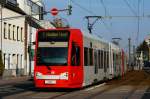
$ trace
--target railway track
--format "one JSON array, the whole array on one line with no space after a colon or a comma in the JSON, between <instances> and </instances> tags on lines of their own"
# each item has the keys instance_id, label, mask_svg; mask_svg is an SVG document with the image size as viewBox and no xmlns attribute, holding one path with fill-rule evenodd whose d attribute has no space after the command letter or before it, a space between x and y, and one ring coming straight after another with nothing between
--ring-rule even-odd
<instances>
[{"instance_id":1,"label":"railway track","mask_svg":"<svg viewBox=\"0 0 150 99\"><path fill-rule=\"evenodd\" d=\"M117 90L115 94L118 95L117 91L124 91L122 92L126 93L121 96L123 97L118 99L133 99L131 98L141 86L150 86L150 74L146 73L143 71L132 71L134 72L130 72L124 77L126 78L121 79L117 79L109 81L104 84L96 85L85 88L78 90L63 90L57 89L53 90L43 89L44 90L35 89L21 93L12 95L4 98L5 99L10 99L10 97L14 97L19 98L25 97L25 99L59 99L67 99L65 98L77 99L81 98L82 99L97 99L97 97L100 97L104 95L114 91L114 93L116 89ZM131 87L132 88L127 88L127 87Z\"/></svg>"},{"instance_id":2,"label":"railway track","mask_svg":"<svg viewBox=\"0 0 150 99\"><path fill-rule=\"evenodd\" d=\"M134 87L129 90L125 90L127 91L127 94L123 96L124 97L120 99L129 99L136 91L138 89L142 86L148 81L150 81L149 75L145 74L142 70L141 72L137 73L139 72L132 73L125 76L127 77L121 80L113 80L107 83L104 89L99 91L96 91L98 92L92 94L92 93L85 98L83 99L92 99L96 98L96 97L106 93L106 92L117 89L121 88L123 86L132 86Z\"/></svg>"}]
</instances>

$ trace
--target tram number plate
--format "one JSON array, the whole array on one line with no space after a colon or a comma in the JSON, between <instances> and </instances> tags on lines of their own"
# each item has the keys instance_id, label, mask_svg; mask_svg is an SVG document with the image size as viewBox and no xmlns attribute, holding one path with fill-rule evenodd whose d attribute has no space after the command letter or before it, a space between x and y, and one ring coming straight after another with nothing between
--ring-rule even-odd
<instances>
[{"instance_id":1,"label":"tram number plate","mask_svg":"<svg viewBox=\"0 0 150 99\"><path fill-rule=\"evenodd\" d=\"M56 84L56 80L45 80L45 84Z\"/></svg>"}]
</instances>

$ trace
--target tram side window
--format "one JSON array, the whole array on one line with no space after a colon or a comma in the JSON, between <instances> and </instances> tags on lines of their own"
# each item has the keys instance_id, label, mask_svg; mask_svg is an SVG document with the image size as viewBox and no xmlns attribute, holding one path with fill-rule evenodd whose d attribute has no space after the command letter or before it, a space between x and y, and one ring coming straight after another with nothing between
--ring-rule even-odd
<instances>
[{"instance_id":1,"label":"tram side window","mask_svg":"<svg viewBox=\"0 0 150 99\"><path fill-rule=\"evenodd\" d=\"M122 57L121 59L121 52L119 55L119 64L121 67L121 63L122 59L121 61Z\"/></svg>"},{"instance_id":2,"label":"tram side window","mask_svg":"<svg viewBox=\"0 0 150 99\"><path fill-rule=\"evenodd\" d=\"M75 46L74 42L72 45L71 61L71 65L74 66L79 66L80 64L80 47L79 46Z\"/></svg>"},{"instance_id":3,"label":"tram side window","mask_svg":"<svg viewBox=\"0 0 150 99\"><path fill-rule=\"evenodd\" d=\"M109 52L107 50L107 68L109 68Z\"/></svg>"},{"instance_id":4,"label":"tram side window","mask_svg":"<svg viewBox=\"0 0 150 99\"><path fill-rule=\"evenodd\" d=\"M106 51L104 51L104 67L106 67L106 61L107 63L106 55Z\"/></svg>"},{"instance_id":5,"label":"tram side window","mask_svg":"<svg viewBox=\"0 0 150 99\"><path fill-rule=\"evenodd\" d=\"M118 64L118 55L117 54L115 55L116 59L115 57L116 61L116 68Z\"/></svg>"},{"instance_id":6,"label":"tram side window","mask_svg":"<svg viewBox=\"0 0 150 99\"><path fill-rule=\"evenodd\" d=\"M84 50L84 66L88 66L88 48L85 47Z\"/></svg>"},{"instance_id":7,"label":"tram side window","mask_svg":"<svg viewBox=\"0 0 150 99\"><path fill-rule=\"evenodd\" d=\"M116 55L117 61L117 67L119 64L119 54Z\"/></svg>"},{"instance_id":8,"label":"tram side window","mask_svg":"<svg viewBox=\"0 0 150 99\"><path fill-rule=\"evenodd\" d=\"M103 66L103 51L101 49L100 53L101 57L100 60L101 58L100 63L100 67L102 70Z\"/></svg>"},{"instance_id":9,"label":"tram side window","mask_svg":"<svg viewBox=\"0 0 150 99\"><path fill-rule=\"evenodd\" d=\"M116 57L114 56L116 56L114 52L113 54L113 64L115 72L116 70Z\"/></svg>"},{"instance_id":10,"label":"tram side window","mask_svg":"<svg viewBox=\"0 0 150 99\"><path fill-rule=\"evenodd\" d=\"M119 64L119 54L117 54L117 67Z\"/></svg>"},{"instance_id":11,"label":"tram side window","mask_svg":"<svg viewBox=\"0 0 150 99\"><path fill-rule=\"evenodd\" d=\"M98 65L100 69L101 63L101 59L100 54L100 50L98 50Z\"/></svg>"},{"instance_id":12,"label":"tram side window","mask_svg":"<svg viewBox=\"0 0 150 99\"><path fill-rule=\"evenodd\" d=\"M93 63L93 49L91 48L90 47L89 52L90 64L92 67Z\"/></svg>"},{"instance_id":13,"label":"tram side window","mask_svg":"<svg viewBox=\"0 0 150 99\"><path fill-rule=\"evenodd\" d=\"M98 51L94 50L94 60L95 64L93 65L98 66L97 57L97 52Z\"/></svg>"}]
</instances>

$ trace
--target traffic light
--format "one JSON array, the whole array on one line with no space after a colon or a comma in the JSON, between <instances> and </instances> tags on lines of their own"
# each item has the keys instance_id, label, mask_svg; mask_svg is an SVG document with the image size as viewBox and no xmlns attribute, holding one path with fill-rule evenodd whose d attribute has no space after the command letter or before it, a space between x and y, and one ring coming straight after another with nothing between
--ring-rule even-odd
<instances>
[{"instance_id":1,"label":"traffic light","mask_svg":"<svg viewBox=\"0 0 150 99\"><path fill-rule=\"evenodd\" d=\"M68 5L68 15L71 15L72 13L72 6L70 5Z\"/></svg>"}]
</instances>

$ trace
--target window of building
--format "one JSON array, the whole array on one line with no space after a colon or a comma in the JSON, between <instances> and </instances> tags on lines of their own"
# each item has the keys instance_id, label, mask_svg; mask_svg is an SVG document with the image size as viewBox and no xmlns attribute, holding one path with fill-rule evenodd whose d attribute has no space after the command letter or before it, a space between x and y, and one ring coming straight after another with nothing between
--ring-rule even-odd
<instances>
[{"instance_id":1,"label":"window of building","mask_svg":"<svg viewBox=\"0 0 150 99\"><path fill-rule=\"evenodd\" d=\"M43 14L44 10L43 7L40 7L40 9L39 20L43 20L44 18L43 19Z\"/></svg>"},{"instance_id":2,"label":"window of building","mask_svg":"<svg viewBox=\"0 0 150 99\"><path fill-rule=\"evenodd\" d=\"M8 24L8 39L11 39L11 24Z\"/></svg>"},{"instance_id":3,"label":"window of building","mask_svg":"<svg viewBox=\"0 0 150 99\"><path fill-rule=\"evenodd\" d=\"M31 0L27 0L27 5L30 6L31 6Z\"/></svg>"},{"instance_id":4,"label":"window of building","mask_svg":"<svg viewBox=\"0 0 150 99\"><path fill-rule=\"evenodd\" d=\"M17 70L17 61L18 63L17 58L17 54L12 54L12 64L13 68L16 68Z\"/></svg>"},{"instance_id":5,"label":"window of building","mask_svg":"<svg viewBox=\"0 0 150 99\"><path fill-rule=\"evenodd\" d=\"M31 7L32 14L33 13L39 14L39 20L43 20L43 11L44 13L43 9L44 11L43 7L40 6L36 3L30 0L27 0L27 5Z\"/></svg>"},{"instance_id":6,"label":"window of building","mask_svg":"<svg viewBox=\"0 0 150 99\"><path fill-rule=\"evenodd\" d=\"M15 38L15 25L13 25L13 40L17 40Z\"/></svg>"},{"instance_id":7,"label":"window of building","mask_svg":"<svg viewBox=\"0 0 150 99\"><path fill-rule=\"evenodd\" d=\"M20 66L23 70L22 63L22 54L20 57Z\"/></svg>"},{"instance_id":8,"label":"window of building","mask_svg":"<svg viewBox=\"0 0 150 99\"><path fill-rule=\"evenodd\" d=\"M84 50L84 66L88 66L88 48L85 47Z\"/></svg>"},{"instance_id":9,"label":"window of building","mask_svg":"<svg viewBox=\"0 0 150 99\"><path fill-rule=\"evenodd\" d=\"M16 58L17 63L16 61L17 65L18 66L16 66L18 70L19 68L19 64L20 66L19 61L19 54L17 54L17 60Z\"/></svg>"},{"instance_id":10,"label":"window of building","mask_svg":"<svg viewBox=\"0 0 150 99\"><path fill-rule=\"evenodd\" d=\"M19 41L19 26L17 26L17 41Z\"/></svg>"},{"instance_id":11,"label":"window of building","mask_svg":"<svg viewBox=\"0 0 150 99\"><path fill-rule=\"evenodd\" d=\"M37 15L40 11L40 6L35 3L32 3L32 9L31 9L33 13L37 13Z\"/></svg>"},{"instance_id":12,"label":"window of building","mask_svg":"<svg viewBox=\"0 0 150 99\"><path fill-rule=\"evenodd\" d=\"M10 58L11 58L11 54L9 54L8 57L8 69L11 69Z\"/></svg>"},{"instance_id":13,"label":"window of building","mask_svg":"<svg viewBox=\"0 0 150 99\"><path fill-rule=\"evenodd\" d=\"M7 0L7 3L15 6L17 5L17 0Z\"/></svg>"},{"instance_id":14,"label":"window of building","mask_svg":"<svg viewBox=\"0 0 150 99\"><path fill-rule=\"evenodd\" d=\"M17 54L16 59L16 75L20 74L19 73L19 54Z\"/></svg>"},{"instance_id":15,"label":"window of building","mask_svg":"<svg viewBox=\"0 0 150 99\"><path fill-rule=\"evenodd\" d=\"M6 67L6 62L5 64L6 57L6 53L3 54L3 59L4 67Z\"/></svg>"},{"instance_id":16,"label":"window of building","mask_svg":"<svg viewBox=\"0 0 150 99\"><path fill-rule=\"evenodd\" d=\"M22 43L23 41L23 28L21 26L20 36Z\"/></svg>"},{"instance_id":17,"label":"window of building","mask_svg":"<svg viewBox=\"0 0 150 99\"><path fill-rule=\"evenodd\" d=\"M4 31L3 29L4 35L4 39L7 39L7 35L6 30L7 24L8 23L4 22Z\"/></svg>"},{"instance_id":18,"label":"window of building","mask_svg":"<svg viewBox=\"0 0 150 99\"><path fill-rule=\"evenodd\" d=\"M27 5L30 6L31 6L31 2L32 4L31 0L27 0Z\"/></svg>"}]
</instances>

